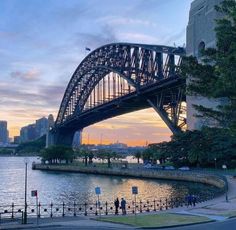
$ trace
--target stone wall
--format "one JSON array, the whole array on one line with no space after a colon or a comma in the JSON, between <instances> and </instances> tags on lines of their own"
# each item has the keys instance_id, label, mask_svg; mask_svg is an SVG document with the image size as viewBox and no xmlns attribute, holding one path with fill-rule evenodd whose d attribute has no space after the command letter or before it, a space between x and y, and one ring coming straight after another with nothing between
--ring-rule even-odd
<instances>
[{"instance_id":1,"label":"stone wall","mask_svg":"<svg viewBox=\"0 0 236 230\"><path fill-rule=\"evenodd\" d=\"M222 189L227 189L227 179L222 176L214 174L198 172L190 171L165 170L132 169L107 168L91 167L81 167L70 165L52 165L34 164L31 168L38 170L60 171L67 172L76 172L80 173L99 174L103 175L122 176L141 178L159 179L170 180L175 180L202 183L212 185Z\"/></svg>"}]
</instances>

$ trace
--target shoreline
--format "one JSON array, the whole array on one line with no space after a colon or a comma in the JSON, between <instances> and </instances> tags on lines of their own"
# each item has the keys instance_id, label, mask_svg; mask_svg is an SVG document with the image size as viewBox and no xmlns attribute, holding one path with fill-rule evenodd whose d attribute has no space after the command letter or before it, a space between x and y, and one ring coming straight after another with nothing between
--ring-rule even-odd
<instances>
[{"instance_id":1,"label":"shoreline","mask_svg":"<svg viewBox=\"0 0 236 230\"><path fill-rule=\"evenodd\" d=\"M222 191L227 191L228 187L228 183L226 177L217 174L213 174L204 172L182 171L172 170L158 170L134 169L108 168L90 167L82 167L71 165L63 165L33 164L32 167L33 170L56 171L61 172L68 172L79 173L90 174L103 175L114 176L131 177L145 179L154 179L173 180L178 181L195 182L199 183L212 185L218 188L222 189Z\"/></svg>"}]
</instances>

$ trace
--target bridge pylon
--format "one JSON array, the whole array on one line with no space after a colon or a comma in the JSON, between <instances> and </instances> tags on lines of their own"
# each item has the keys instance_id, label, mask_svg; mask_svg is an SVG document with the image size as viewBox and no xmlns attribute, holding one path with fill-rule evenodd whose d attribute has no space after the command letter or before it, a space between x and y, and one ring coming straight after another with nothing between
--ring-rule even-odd
<instances>
[{"instance_id":1,"label":"bridge pylon","mask_svg":"<svg viewBox=\"0 0 236 230\"><path fill-rule=\"evenodd\" d=\"M46 147L49 147L53 145L60 145L67 146L71 147L73 142L74 136L74 135L77 130L68 130L52 129L54 130L49 130L47 134L46 143Z\"/></svg>"}]
</instances>

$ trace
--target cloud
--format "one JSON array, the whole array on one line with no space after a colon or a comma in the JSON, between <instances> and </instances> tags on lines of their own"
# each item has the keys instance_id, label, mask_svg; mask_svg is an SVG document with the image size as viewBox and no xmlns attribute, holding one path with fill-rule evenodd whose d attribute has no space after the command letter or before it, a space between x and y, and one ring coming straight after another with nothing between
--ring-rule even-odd
<instances>
[{"instance_id":1,"label":"cloud","mask_svg":"<svg viewBox=\"0 0 236 230\"><path fill-rule=\"evenodd\" d=\"M154 44L158 44L159 41L157 37L152 36L141 33L123 32L119 33L116 35L124 41L127 41L133 43L137 43Z\"/></svg>"},{"instance_id":2,"label":"cloud","mask_svg":"<svg viewBox=\"0 0 236 230\"><path fill-rule=\"evenodd\" d=\"M107 17L103 17L97 20L97 22L101 23L105 22L110 25L112 26L123 25L134 25L150 27L156 27L157 25L157 24L151 21L147 20L137 19L125 17L109 16L105 16Z\"/></svg>"},{"instance_id":3,"label":"cloud","mask_svg":"<svg viewBox=\"0 0 236 230\"><path fill-rule=\"evenodd\" d=\"M172 34L168 36L166 36L165 41L164 43L168 45L174 46L173 45L174 43L178 43L179 42L184 41L186 34L186 29L185 27L183 28L179 31L176 33ZM178 44L181 46L184 44Z\"/></svg>"},{"instance_id":4,"label":"cloud","mask_svg":"<svg viewBox=\"0 0 236 230\"><path fill-rule=\"evenodd\" d=\"M6 105L11 106L11 105L16 107L23 106L26 108L41 108L51 107L57 110L59 109L59 105L62 99L63 94L65 90L65 85L37 85L37 88L32 88L32 86L27 87L23 86L19 89L18 85L14 85L10 83L9 84L5 83L6 84L0 84L0 91L1 105L5 104Z\"/></svg>"},{"instance_id":5,"label":"cloud","mask_svg":"<svg viewBox=\"0 0 236 230\"><path fill-rule=\"evenodd\" d=\"M76 44L83 44L85 48L86 46L93 49L98 48L98 47L106 44L115 42L118 40L116 35L113 30L109 25L105 25L101 27L99 32L95 33L90 33L82 32L76 33Z\"/></svg>"},{"instance_id":6,"label":"cloud","mask_svg":"<svg viewBox=\"0 0 236 230\"><path fill-rule=\"evenodd\" d=\"M10 74L12 78L21 80L22 81L35 81L39 80L40 72L37 70L33 70L35 69L27 71L26 72L18 71L11 72L11 74Z\"/></svg>"}]
</instances>

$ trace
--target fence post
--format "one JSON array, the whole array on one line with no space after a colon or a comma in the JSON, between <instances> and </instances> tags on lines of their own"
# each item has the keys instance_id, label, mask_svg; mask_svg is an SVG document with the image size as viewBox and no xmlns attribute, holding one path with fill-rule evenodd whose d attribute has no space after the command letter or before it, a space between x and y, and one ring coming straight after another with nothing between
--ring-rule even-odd
<instances>
[{"instance_id":1,"label":"fence post","mask_svg":"<svg viewBox=\"0 0 236 230\"><path fill-rule=\"evenodd\" d=\"M133 215L135 212L135 206L134 208L135 203L136 202L132 201L133 210L132 211Z\"/></svg>"},{"instance_id":2,"label":"fence post","mask_svg":"<svg viewBox=\"0 0 236 230\"><path fill-rule=\"evenodd\" d=\"M22 224L24 224L24 212L22 210Z\"/></svg>"},{"instance_id":3,"label":"fence post","mask_svg":"<svg viewBox=\"0 0 236 230\"><path fill-rule=\"evenodd\" d=\"M50 205L51 211L50 217L52 218L53 216L52 209L53 205L52 201Z\"/></svg>"},{"instance_id":4,"label":"fence post","mask_svg":"<svg viewBox=\"0 0 236 230\"><path fill-rule=\"evenodd\" d=\"M147 212L151 211L149 209L149 201L147 199Z\"/></svg>"},{"instance_id":5,"label":"fence post","mask_svg":"<svg viewBox=\"0 0 236 230\"><path fill-rule=\"evenodd\" d=\"M95 206L96 212L95 210L95 215L97 215L99 213L97 212L98 204L96 200Z\"/></svg>"},{"instance_id":6,"label":"fence post","mask_svg":"<svg viewBox=\"0 0 236 230\"><path fill-rule=\"evenodd\" d=\"M63 213L62 215L64 218L65 214L65 209L64 211L65 207L65 203L63 202L62 206L63 204Z\"/></svg>"},{"instance_id":7,"label":"fence post","mask_svg":"<svg viewBox=\"0 0 236 230\"><path fill-rule=\"evenodd\" d=\"M85 207L85 211L84 215L87 216L87 204L86 201L84 205Z\"/></svg>"},{"instance_id":8,"label":"fence post","mask_svg":"<svg viewBox=\"0 0 236 230\"><path fill-rule=\"evenodd\" d=\"M160 198L160 200L159 203L160 201L159 210L162 211L162 200Z\"/></svg>"},{"instance_id":9,"label":"fence post","mask_svg":"<svg viewBox=\"0 0 236 230\"><path fill-rule=\"evenodd\" d=\"M105 205L105 214L108 215L108 204L106 200Z\"/></svg>"},{"instance_id":10,"label":"fence post","mask_svg":"<svg viewBox=\"0 0 236 230\"><path fill-rule=\"evenodd\" d=\"M142 201L140 199L140 210L139 210L141 214L142 212Z\"/></svg>"},{"instance_id":11,"label":"fence post","mask_svg":"<svg viewBox=\"0 0 236 230\"><path fill-rule=\"evenodd\" d=\"M154 204L154 211L156 211L156 202L155 198L153 202Z\"/></svg>"},{"instance_id":12,"label":"fence post","mask_svg":"<svg viewBox=\"0 0 236 230\"><path fill-rule=\"evenodd\" d=\"M39 219L41 216L40 212L41 213L40 211L42 210L40 209L41 207L41 205L39 201L38 208L38 215Z\"/></svg>"},{"instance_id":13,"label":"fence post","mask_svg":"<svg viewBox=\"0 0 236 230\"><path fill-rule=\"evenodd\" d=\"M166 211L168 208L168 201L166 197Z\"/></svg>"},{"instance_id":14,"label":"fence post","mask_svg":"<svg viewBox=\"0 0 236 230\"><path fill-rule=\"evenodd\" d=\"M74 200L74 216L76 216L76 204Z\"/></svg>"},{"instance_id":15,"label":"fence post","mask_svg":"<svg viewBox=\"0 0 236 230\"><path fill-rule=\"evenodd\" d=\"M12 213L11 217L13 220L14 216L14 203L12 203Z\"/></svg>"}]
</instances>

